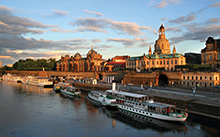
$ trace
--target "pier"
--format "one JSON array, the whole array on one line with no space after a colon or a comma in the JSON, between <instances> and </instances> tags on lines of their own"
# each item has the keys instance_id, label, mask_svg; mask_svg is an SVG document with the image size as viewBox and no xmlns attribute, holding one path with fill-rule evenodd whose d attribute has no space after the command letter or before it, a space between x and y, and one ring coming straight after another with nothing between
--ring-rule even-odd
<instances>
[{"instance_id":1,"label":"pier","mask_svg":"<svg viewBox=\"0 0 220 137\"><path fill-rule=\"evenodd\" d=\"M187 107L187 112L191 114L202 116L214 119L220 120L220 99L217 97L220 96L220 95L216 96L219 93L209 93L209 97L206 93L202 94L200 90L194 97L190 90L185 90L185 92L183 92L179 91L182 89L177 90L176 88L166 88L162 89L158 87L156 87L151 90L141 89L140 87L132 86L126 86L118 85L119 89L123 91L137 93L141 94L145 94L154 98L154 101L159 102L161 102L171 104L175 104L179 110L185 110ZM92 90L103 90L111 89L111 85L109 84L99 84L95 85L80 83L73 83L75 87L80 87L82 91L83 90L88 92Z\"/></svg>"}]
</instances>

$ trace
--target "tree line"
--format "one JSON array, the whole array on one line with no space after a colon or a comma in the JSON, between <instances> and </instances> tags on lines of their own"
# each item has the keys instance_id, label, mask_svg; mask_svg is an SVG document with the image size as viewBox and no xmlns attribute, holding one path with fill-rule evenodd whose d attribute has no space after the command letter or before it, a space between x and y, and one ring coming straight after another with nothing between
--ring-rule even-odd
<instances>
[{"instance_id":1,"label":"tree line","mask_svg":"<svg viewBox=\"0 0 220 137\"><path fill-rule=\"evenodd\" d=\"M45 69L43 70L48 71L52 71L56 70L56 61L57 63L56 59L52 58L48 59L49 60L45 59L36 59L38 60L31 59L27 59L25 60L21 59L14 63L12 67L9 67L5 66L0 69L1 72L4 72L6 70L16 70L23 71L21 70L26 71L36 71Z\"/></svg>"}]
</instances>

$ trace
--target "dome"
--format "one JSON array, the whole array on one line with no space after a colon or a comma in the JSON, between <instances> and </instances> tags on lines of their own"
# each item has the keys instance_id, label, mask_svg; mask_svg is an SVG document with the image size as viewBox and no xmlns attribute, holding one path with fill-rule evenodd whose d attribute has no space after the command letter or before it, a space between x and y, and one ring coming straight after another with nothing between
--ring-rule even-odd
<instances>
[{"instance_id":1,"label":"dome","mask_svg":"<svg viewBox=\"0 0 220 137\"><path fill-rule=\"evenodd\" d=\"M156 52L159 54L170 54L170 46L169 41L165 38L160 38L156 41L155 46Z\"/></svg>"},{"instance_id":2,"label":"dome","mask_svg":"<svg viewBox=\"0 0 220 137\"><path fill-rule=\"evenodd\" d=\"M91 49L87 54L87 56L90 55L97 55L97 52L95 50Z\"/></svg>"},{"instance_id":3,"label":"dome","mask_svg":"<svg viewBox=\"0 0 220 137\"><path fill-rule=\"evenodd\" d=\"M75 57L81 57L80 53L77 52L74 56Z\"/></svg>"}]
</instances>

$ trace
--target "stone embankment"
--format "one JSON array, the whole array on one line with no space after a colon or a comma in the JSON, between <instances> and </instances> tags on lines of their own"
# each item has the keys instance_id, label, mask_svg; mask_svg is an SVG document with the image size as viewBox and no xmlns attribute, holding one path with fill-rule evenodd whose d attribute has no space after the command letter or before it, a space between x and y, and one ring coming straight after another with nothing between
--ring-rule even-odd
<instances>
[{"instance_id":1,"label":"stone embankment","mask_svg":"<svg viewBox=\"0 0 220 137\"><path fill-rule=\"evenodd\" d=\"M215 119L220 120L220 99L213 99L203 98L195 96L196 97L182 94L168 93L162 93L158 91L154 90L155 91L149 90L138 90L131 87L127 88L129 87L120 86L120 90L128 92L138 93L141 94L145 94L154 98L154 101L159 102L161 102L171 104L175 104L179 110L185 110L186 107L189 114L193 114L211 118ZM79 87L83 90L87 91L96 90L100 90L104 91L108 89L111 89L111 85L101 84L95 85L79 83L74 83L73 82L74 86Z\"/></svg>"}]
</instances>

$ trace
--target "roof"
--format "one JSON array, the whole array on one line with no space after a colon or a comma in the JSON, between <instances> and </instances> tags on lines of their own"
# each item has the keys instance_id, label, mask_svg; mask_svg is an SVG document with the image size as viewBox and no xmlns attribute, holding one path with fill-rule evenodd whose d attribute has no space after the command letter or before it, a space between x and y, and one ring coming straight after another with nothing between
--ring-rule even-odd
<instances>
[{"instance_id":1,"label":"roof","mask_svg":"<svg viewBox=\"0 0 220 137\"><path fill-rule=\"evenodd\" d=\"M149 59L153 59L168 58L178 58L184 55L180 54L181 53L175 53L173 54L158 54L146 55L134 57L129 58L128 61L132 61L139 60L144 56Z\"/></svg>"},{"instance_id":2,"label":"roof","mask_svg":"<svg viewBox=\"0 0 220 137\"><path fill-rule=\"evenodd\" d=\"M147 95L138 94L126 92L120 91L115 90L117 91L107 90L105 91L107 92L116 94L121 95L132 97L138 98L147 97Z\"/></svg>"},{"instance_id":3,"label":"roof","mask_svg":"<svg viewBox=\"0 0 220 137\"><path fill-rule=\"evenodd\" d=\"M122 64L122 65L126 63L124 62L107 62L107 64L111 65L118 64Z\"/></svg>"}]
</instances>

